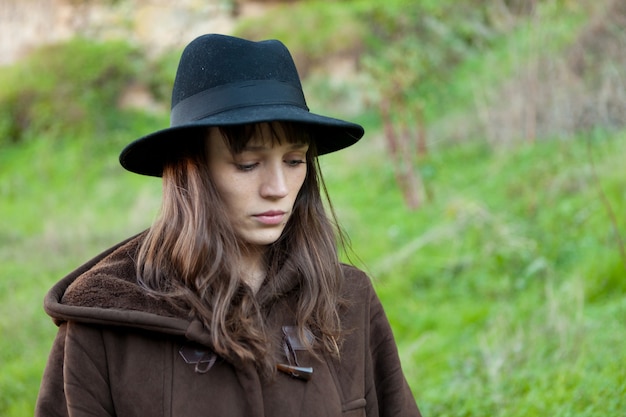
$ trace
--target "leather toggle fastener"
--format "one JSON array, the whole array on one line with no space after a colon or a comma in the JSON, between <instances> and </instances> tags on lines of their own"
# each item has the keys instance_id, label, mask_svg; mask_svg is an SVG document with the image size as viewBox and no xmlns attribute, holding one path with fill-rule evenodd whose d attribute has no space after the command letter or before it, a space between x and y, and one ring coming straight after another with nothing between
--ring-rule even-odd
<instances>
[{"instance_id":1,"label":"leather toggle fastener","mask_svg":"<svg viewBox=\"0 0 626 417\"><path fill-rule=\"evenodd\" d=\"M282 372L287 374L295 378L307 381L311 379L313 372L313 367L301 367L284 364L277 364L277 369Z\"/></svg>"},{"instance_id":2,"label":"leather toggle fastener","mask_svg":"<svg viewBox=\"0 0 626 417\"><path fill-rule=\"evenodd\" d=\"M311 379L313 372L313 368L300 366L296 353L296 350L302 350L306 349L304 343L299 339L297 329L292 326L283 326L283 349L288 361L288 364L281 363L277 364L277 370L300 380L307 381ZM314 336L308 331L304 333L308 343L312 343Z\"/></svg>"}]
</instances>

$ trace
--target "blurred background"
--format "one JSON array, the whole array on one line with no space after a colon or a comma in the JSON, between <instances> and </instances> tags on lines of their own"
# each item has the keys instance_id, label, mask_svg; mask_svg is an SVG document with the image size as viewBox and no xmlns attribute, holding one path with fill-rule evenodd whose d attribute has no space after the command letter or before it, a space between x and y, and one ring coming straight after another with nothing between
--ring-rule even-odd
<instances>
[{"instance_id":1,"label":"blurred background","mask_svg":"<svg viewBox=\"0 0 626 417\"><path fill-rule=\"evenodd\" d=\"M45 292L63 276L107 247L150 226L160 203L160 180L127 173L116 162L120 149L132 140L168 125L170 93L181 48L199 34L218 32L254 39L280 38L294 54L311 110L364 124L367 136L348 151L322 157L322 168L341 225L352 239L344 257L370 273L394 328L407 378L425 416L622 416L626 414L626 111L626 2L622 0L401 0L284 1L204 0L0 0L0 416L32 416L41 376L56 329L41 307Z\"/></svg>"}]
</instances>

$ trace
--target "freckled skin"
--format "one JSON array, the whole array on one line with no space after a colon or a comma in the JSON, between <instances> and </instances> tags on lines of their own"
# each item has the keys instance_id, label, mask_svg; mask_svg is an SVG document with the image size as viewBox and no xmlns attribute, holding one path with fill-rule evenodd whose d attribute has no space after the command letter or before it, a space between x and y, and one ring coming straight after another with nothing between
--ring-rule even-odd
<instances>
[{"instance_id":1,"label":"freckled skin","mask_svg":"<svg viewBox=\"0 0 626 417\"><path fill-rule=\"evenodd\" d=\"M262 135L252 138L244 150L239 154L232 155L217 127L211 129L208 136L208 163L212 177L229 213L230 219L239 238L248 246L264 246L274 243L280 236L291 214L298 193L303 184L307 172L306 157L308 145L290 143L282 137L278 144L266 139L272 136L268 124L262 124ZM282 130L278 129L278 136L285 135Z\"/></svg>"}]
</instances>

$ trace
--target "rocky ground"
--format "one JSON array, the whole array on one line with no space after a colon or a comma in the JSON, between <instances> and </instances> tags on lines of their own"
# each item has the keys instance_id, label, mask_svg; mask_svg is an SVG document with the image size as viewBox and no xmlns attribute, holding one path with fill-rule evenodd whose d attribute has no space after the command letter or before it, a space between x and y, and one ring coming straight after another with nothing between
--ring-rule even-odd
<instances>
[{"instance_id":1,"label":"rocky ground","mask_svg":"<svg viewBox=\"0 0 626 417\"><path fill-rule=\"evenodd\" d=\"M168 48L184 45L199 34L208 33L230 33L238 17L262 13L267 6L267 2L252 2L217 0L100 0L92 1L70 0L1 0L0 5L0 65L7 65L25 55L33 48L43 43L62 41L76 35L106 39L111 38L124 38L145 46L146 51L157 54Z\"/></svg>"}]
</instances>

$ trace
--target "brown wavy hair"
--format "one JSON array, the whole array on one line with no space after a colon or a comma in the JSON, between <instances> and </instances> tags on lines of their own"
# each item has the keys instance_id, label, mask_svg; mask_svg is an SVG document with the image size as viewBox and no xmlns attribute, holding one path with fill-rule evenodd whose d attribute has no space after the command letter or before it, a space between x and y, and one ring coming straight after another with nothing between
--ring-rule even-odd
<instances>
[{"instance_id":1,"label":"brown wavy hair","mask_svg":"<svg viewBox=\"0 0 626 417\"><path fill-rule=\"evenodd\" d=\"M266 377L273 374L277 361L278 347L268 334L262 303L243 283L240 272L244 248L236 236L208 169L206 140L191 141L185 152L166 164L163 170L163 195L161 211L148 232L139 250L137 262L137 273L140 284L150 291L189 309L191 317L201 320L209 335L214 352L225 359L253 362ZM338 355L337 341L341 330L339 315L342 274L337 252L337 237L341 237L320 171L312 132L295 123L281 123L289 142L310 144L306 159L307 174L295 202L292 214L280 238L268 248L265 256L267 271L263 291L288 288L297 291L295 318L302 340L306 343L305 331L310 330L317 337L306 347L315 355L314 348ZM259 124L219 128L231 151L238 154L255 134L260 134ZM277 122L272 122L273 140L279 140L276 134ZM325 210L322 191L326 198L330 216Z\"/></svg>"}]
</instances>

